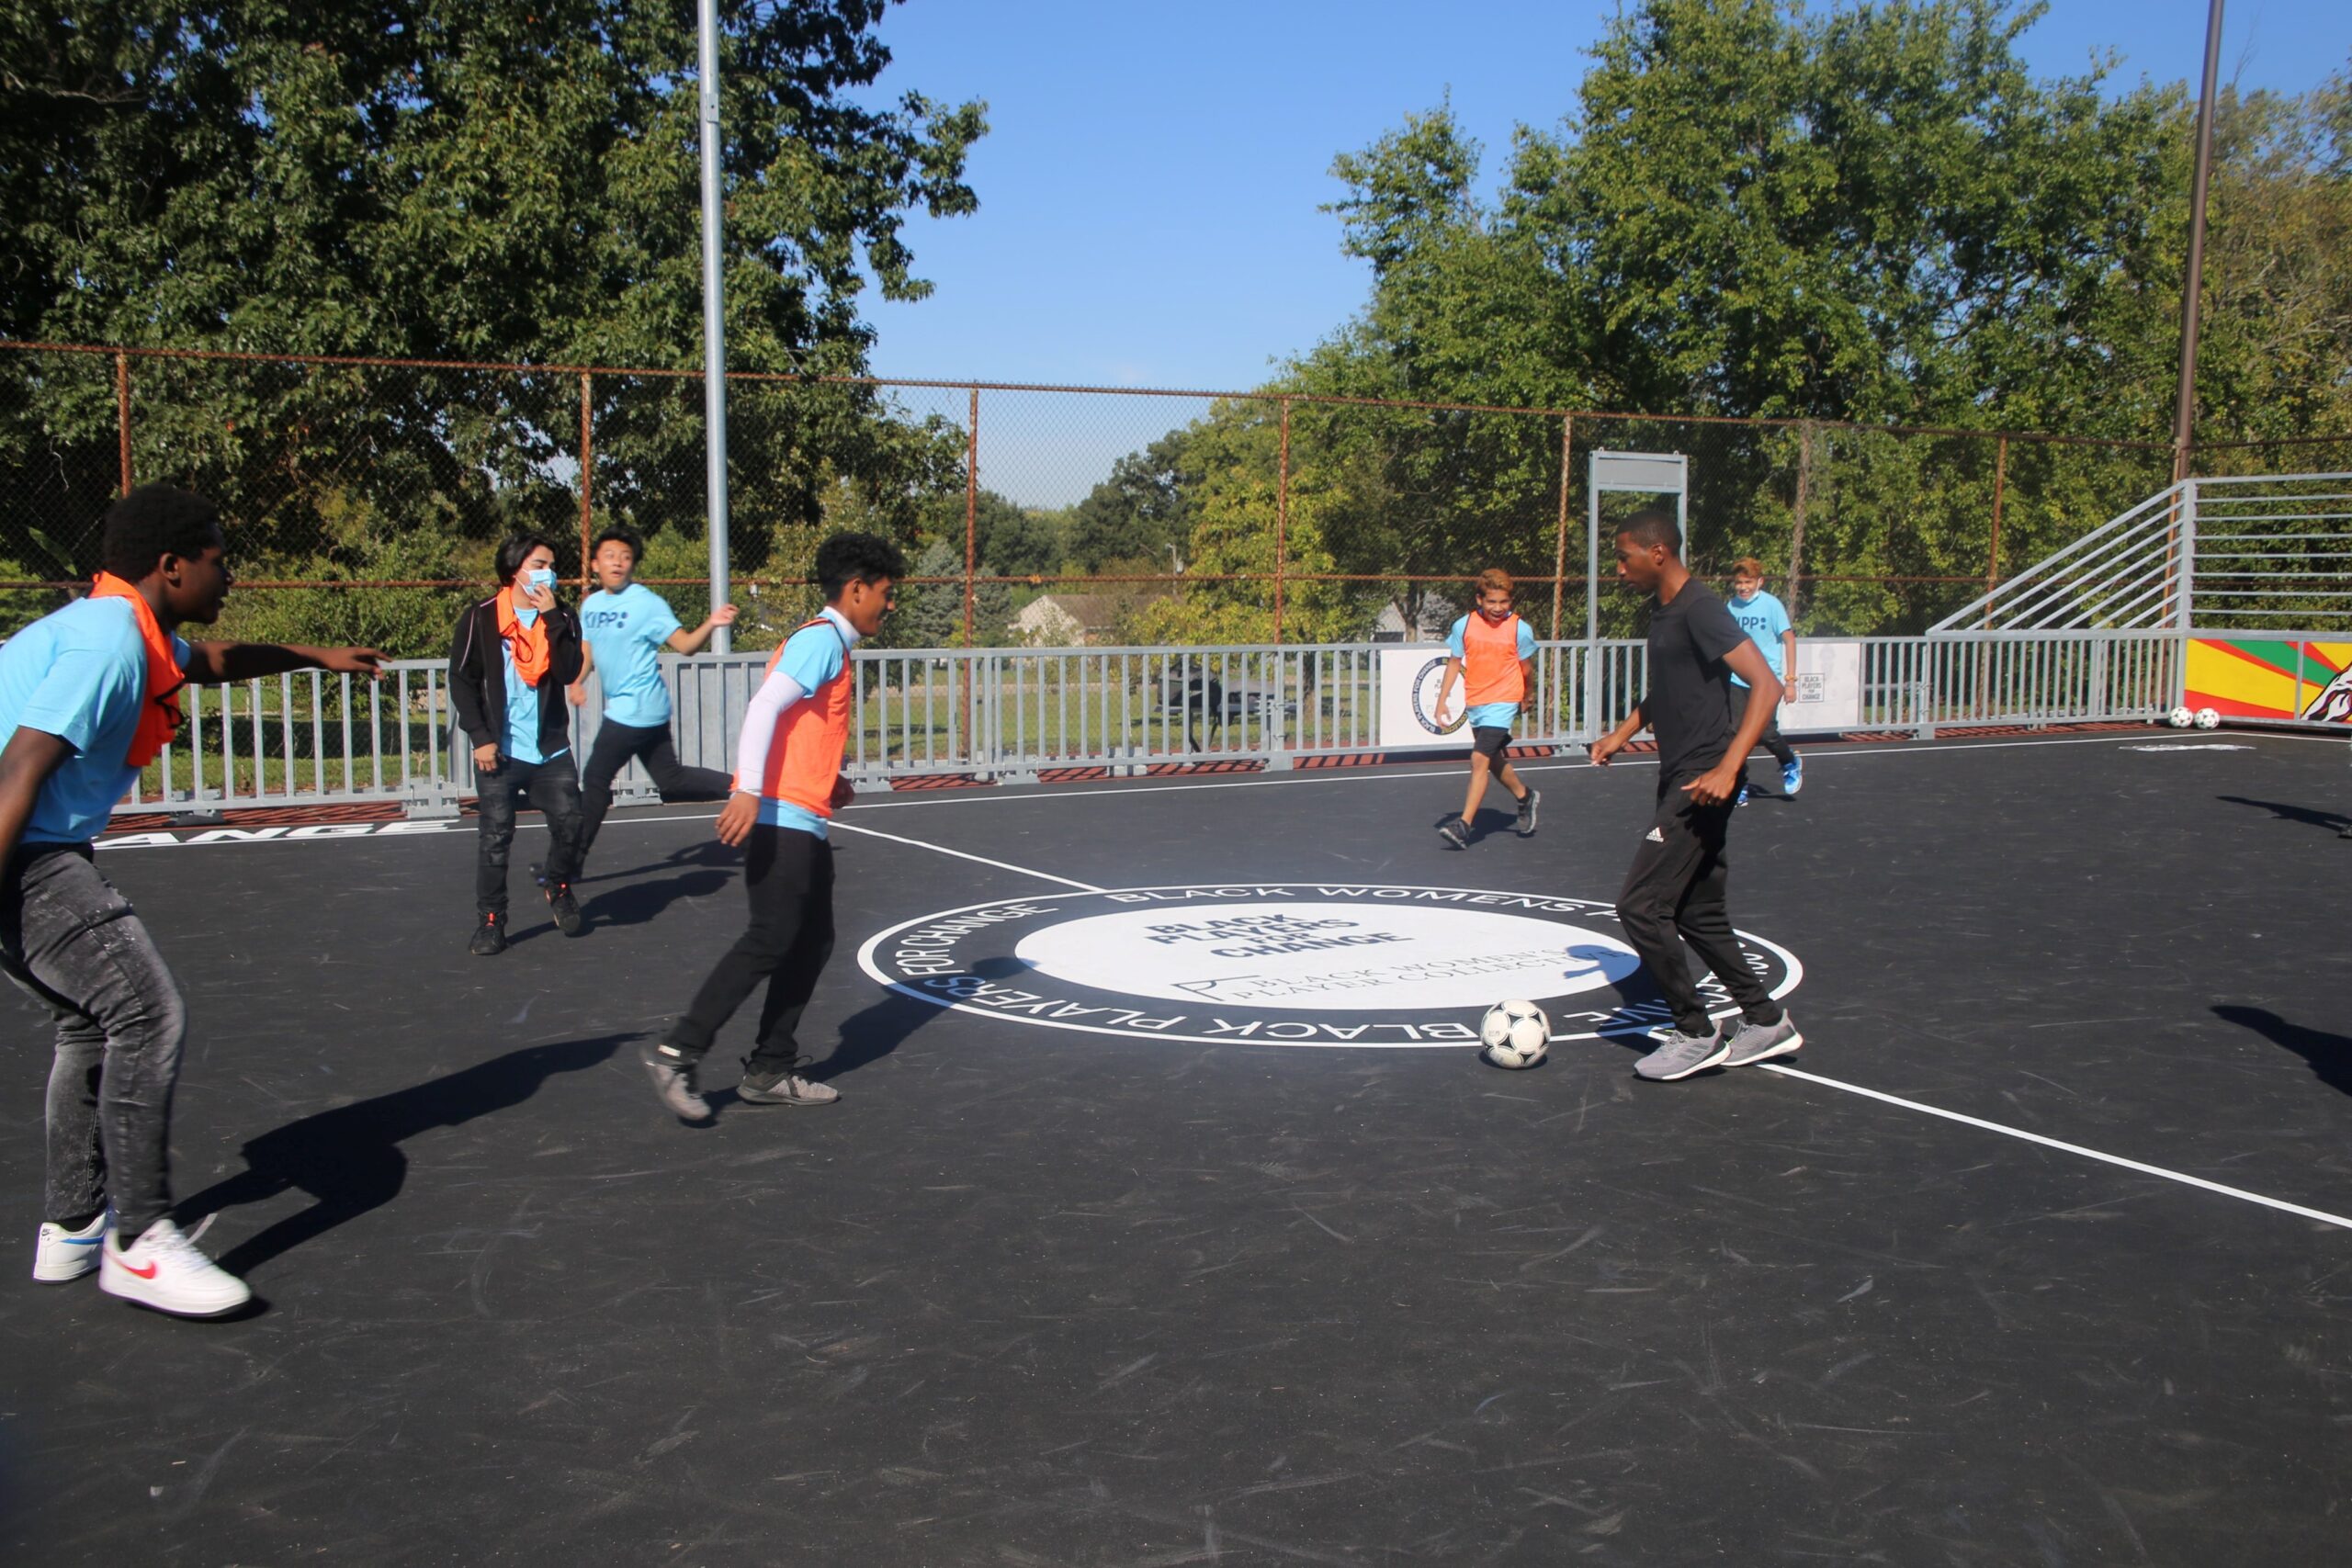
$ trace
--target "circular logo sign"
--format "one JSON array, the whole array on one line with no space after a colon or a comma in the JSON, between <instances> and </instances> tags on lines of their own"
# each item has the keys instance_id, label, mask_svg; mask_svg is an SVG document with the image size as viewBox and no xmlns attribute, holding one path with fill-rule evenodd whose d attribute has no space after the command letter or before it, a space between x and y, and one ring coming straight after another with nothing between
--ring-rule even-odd
<instances>
[{"instance_id":1,"label":"circular logo sign","mask_svg":"<svg viewBox=\"0 0 2352 1568\"><path fill-rule=\"evenodd\" d=\"M1434 735L1447 735L1459 731L1468 720L1466 705L1447 726L1440 727L1434 716L1442 688L1443 672L1447 659L1441 656L1430 660L1415 675L1411 685L1412 707L1415 718L1424 729Z\"/></svg>"},{"instance_id":2,"label":"circular logo sign","mask_svg":"<svg viewBox=\"0 0 2352 1568\"><path fill-rule=\"evenodd\" d=\"M1212 885L1051 894L939 911L881 931L864 943L858 962L869 976L891 988L944 1008L1035 1025L1143 1039L1315 1046L1419 1047L1476 1045L1478 1019L1493 1002L1524 998L1545 1008L1557 1040L1648 1031L1668 1018L1609 904L1554 895L1336 883ZM1777 944L1741 931L1742 954L1776 998L1788 994L1803 978L1799 961ZM1701 987L1712 1010L1732 1011L1729 995L1709 976Z\"/></svg>"}]
</instances>

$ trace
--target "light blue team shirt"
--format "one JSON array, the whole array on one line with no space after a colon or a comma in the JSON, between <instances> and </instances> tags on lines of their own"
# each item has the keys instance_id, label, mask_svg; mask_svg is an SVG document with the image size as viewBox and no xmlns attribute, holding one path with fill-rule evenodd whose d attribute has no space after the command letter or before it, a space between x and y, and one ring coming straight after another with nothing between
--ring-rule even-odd
<instances>
[{"instance_id":1,"label":"light blue team shirt","mask_svg":"<svg viewBox=\"0 0 2352 1568\"><path fill-rule=\"evenodd\" d=\"M1520 704L1480 704L1467 708L1466 721L1469 728L1499 728L1507 729L1515 727L1521 709ZM1465 694L1467 687L1465 630L1469 617L1465 615L1454 621L1448 633L1446 642L1450 654L1454 660L1465 661L1464 678ZM1536 639L1528 623L1521 617L1517 630L1517 656L1522 660L1533 659L1537 649Z\"/></svg>"},{"instance_id":2,"label":"light blue team shirt","mask_svg":"<svg viewBox=\"0 0 2352 1568\"><path fill-rule=\"evenodd\" d=\"M1776 680L1785 680L1783 635L1792 629L1792 623L1781 602L1769 592L1759 591L1752 599L1743 602L1735 595L1723 601L1735 621L1758 647ZM1729 678L1733 684L1745 688L1748 683L1734 672Z\"/></svg>"},{"instance_id":3,"label":"light blue team shirt","mask_svg":"<svg viewBox=\"0 0 2352 1568\"><path fill-rule=\"evenodd\" d=\"M788 675L805 694L812 694L842 671L849 652L860 636L830 604L820 613L823 624L806 626L788 638L775 671ZM794 803L761 795L758 821L807 832L820 840L829 839L827 819Z\"/></svg>"},{"instance_id":4,"label":"light blue team shirt","mask_svg":"<svg viewBox=\"0 0 2352 1568\"><path fill-rule=\"evenodd\" d=\"M128 792L138 772L125 761L146 702L147 661L134 607L126 600L85 598L43 617L0 646L0 747L22 727L63 739L74 750L42 785L21 839L28 843L78 843L92 840L106 825L111 807ZM187 641L171 637L175 658L184 671L191 654Z\"/></svg>"},{"instance_id":5,"label":"light blue team shirt","mask_svg":"<svg viewBox=\"0 0 2352 1568\"><path fill-rule=\"evenodd\" d=\"M500 643L506 696L506 733L502 750L519 763L537 764L568 753L568 745L548 755L543 755L539 750L540 699L536 686L522 680L515 667L511 646L502 637ZM540 612L517 606L514 616L521 625L527 627L535 623Z\"/></svg>"},{"instance_id":6,"label":"light blue team shirt","mask_svg":"<svg viewBox=\"0 0 2352 1568\"><path fill-rule=\"evenodd\" d=\"M603 682L605 719L634 728L665 727L673 715L670 695L660 668L659 652L668 640L682 626L665 599L642 584L632 583L616 595L600 591L582 601L579 613L583 634L592 649Z\"/></svg>"}]
</instances>

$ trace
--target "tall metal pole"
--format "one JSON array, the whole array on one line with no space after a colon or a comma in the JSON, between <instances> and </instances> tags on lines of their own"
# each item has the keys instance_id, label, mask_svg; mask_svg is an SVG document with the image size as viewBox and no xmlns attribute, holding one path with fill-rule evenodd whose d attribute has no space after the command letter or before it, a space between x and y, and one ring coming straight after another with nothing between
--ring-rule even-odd
<instances>
[{"instance_id":1,"label":"tall metal pole","mask_svg":"<svg viewBox=\"0 0 2352 1568\"><path fill-rule=\"evenodd\" d=\"M712 614L729 601L723 276L721 151L719 116L718 28L717 0L699 0L699 96L707 450L708 569ZM711 646L718 654L731 651L730 627L718 626Z\"/></svg>"},{"instance_id":2,"label":"tall metal pole","mask_svg":"<svg viewBox=\"0 0 2352 1568\"><path fill-rule=\"evenodd\" d=\"M2195 378L2201 297L2202 265L2211 168L2215 104L2224 0L2211 0L2200 95L2188 255L2185 278L2179 379L2174 435L2174 483L2186 479L2189 468L2195 410Z\"/></svg>"}]
</instances>

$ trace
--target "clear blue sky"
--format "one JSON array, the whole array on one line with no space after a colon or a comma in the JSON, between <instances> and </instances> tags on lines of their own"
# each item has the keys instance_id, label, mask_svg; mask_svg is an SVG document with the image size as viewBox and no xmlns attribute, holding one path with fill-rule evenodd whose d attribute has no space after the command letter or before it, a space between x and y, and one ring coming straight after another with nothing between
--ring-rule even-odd
<instances>
[{"instance_id":1,"label":"clear blue sky","mask_svg":"<svg viewBox=\"0 0 2352 1568\"><path fill-rule=\"evenodd\" d=\"M874 363L880 375L1225 389L1255 385L1274 361L1309 348L1362 306L1369 279L1362 265L1340 254L1336 220L1317 209L1341 193L1329 164L1444 98L1487 149L1487 189L1498 185L1514 122L1552 129L1569 107L1610 4L1497 0L1462 8L1389 0L909 0L888 12L880 34L895 55L877 89L989 101L991 130L969 161L980 210L971 218L909 225L920 273L938 286L931 299L901 307L868 293L866 315L880 333ZM2122 79L2193 80L2201 66L2204 0L2059 0L2025 38L2029 61L2045 73L2076 73L2100 50L2120 52ZM2222 66L2247 86L2307 89L2352 58L2352 0L2230 0Z\"/></svg>"},{"instance_id":2,"label":"clear blue sky","mask_svg":"<svg viewBox=\"0 0 2352 1568\"><path fill-rule=\"evenodd\" d=\"M1487 150L1482 189L1499 185L1514 124L1556 129L1589 63L1585 51L1616 6L1582 0L1489 0L1474 6L1433 6L1425 0L909 0L888 12L879 30L895 57L872 95L986 99L991 129L968 163L980 209L969 219L911 221L907 233L933 297L902 306L865 295L865 315L879 332L874 370L887 377L1223 389L1258 385L1273 364L1314 346L1363 305L1369 273L1340 250L1337 220L1317 209L1342 194L1330 163L1445 99ZM1197 407L1140 400L1025 400L1005 395L982 412L989 485L1028 504L1060 504L1082 493L1114 458L1191 417ZM2046 75L2079 73L2101 51L2119 53L2118 80L2194 81L2202 64L2205 0L2059 0L2023 39L2030 64ZM2352 59L2352 0L2229 0L2222 72L2247 87L2306 90ZM909 402L962 421L962 400L917 394Z\"/></svg>"}]
</instances>

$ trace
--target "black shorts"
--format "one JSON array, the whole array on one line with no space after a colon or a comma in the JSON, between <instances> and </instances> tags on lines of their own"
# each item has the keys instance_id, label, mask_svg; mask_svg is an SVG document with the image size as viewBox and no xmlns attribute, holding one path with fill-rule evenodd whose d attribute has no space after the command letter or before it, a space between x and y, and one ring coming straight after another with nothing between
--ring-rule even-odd
<instances>
[{"instance_id":1,"label":"black shorts","mask_svg":"<svg viewBox=\"0 0 2352 1568\"><path fill-rule=\"evenodd\" d=\"M1511 739L1511 731L1505 727L1478 726L1472 728L1474 749L1476 754L1493 761L1502 761L1504 753Z\"/></svg>"}]
</instances>

